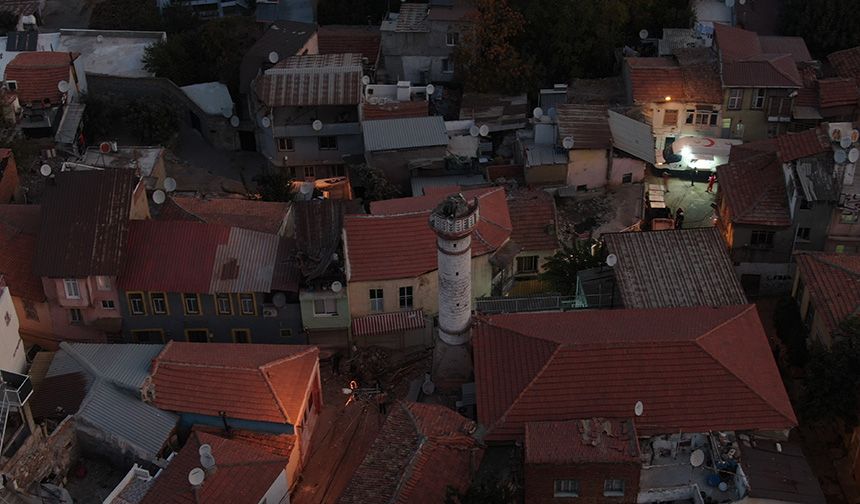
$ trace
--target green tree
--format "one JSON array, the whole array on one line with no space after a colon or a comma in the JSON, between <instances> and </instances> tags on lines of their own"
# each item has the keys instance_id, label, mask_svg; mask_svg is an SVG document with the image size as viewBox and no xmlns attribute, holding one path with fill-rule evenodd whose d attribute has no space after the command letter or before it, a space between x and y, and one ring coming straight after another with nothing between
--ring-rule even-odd
<instances>
[{"instance_id":1,"label":"green tree","mask_svg":"<svg viewBox=\"0 0 860 504\"><path fill-rule=\"evenodd\" d=\"M358 25L368 25L378 26L389 8L393 13L399 10L400 0L320 0L317 7L318 24L323 25L335 24Z\"/></svg>"},{"instance_id":2,"label":"green tree","mask_svg":"<svg viewBox=\"0 0 860 504\"><path fill-rule=\"evenodd\" d=\"M590 240L576 241L572 247L567 246L546 260L544 264L545 270L541 275L542 279L547 281L552 285L554 290L564 295L572 295L576 294L577 275L579 271L602 265L602 246L592 255L592 245L598 242Z\"/></svg>"},{"instance_id":3,"label":"green tree","mask_svg":"<svg viewBox=\"0 0 860 504\"><path fill-rule=\"evenodd\" d=\"M400 191L396 186L391 183L380 169L363 164L351 165L349 169L352 182L355 187L364 188L364 193L362 198L366 204L372 201L384 200L394 198L400 196Z\"/></svg>"},{"instance_id":4,"label":"green tree","mask_svg":"<svg viewBox=\"0 0 860 504\"><path fill-rule=\"evenodd\" d=\"M857 28L858 12L858 4L856 0L784 0L781 10L781 29L784 35L802 36L813 55L821 58L832 52L860 45L860 32Z\"/></svg>"},{"instance_id":5,"label":"green tree","mask_svg":"<svg viewBox=\"0 0 860 504\"><path fill-rule=\"evenodd\" d=\"M840 419L850 426L858 425L858 407L860 407L860 317L852 317L841 324L840 329L834 336L835 341L830 348L816 347L811 354L800 405L800 413L806 420L827 420Z\"/></svg>"},{"instance_id":6,"label":"green tree","mask_svg":"<svg viewBox=\"0 0 860 504\"><path fill-rule=\"evenodd\" d=\"M444 504L507 504L517 502L516 493L511 486L500 481L489 483L471 486L465 493L461 493L451 486L447 486Z\"/></svg>"},{"instance_id":7,"label":"green tree","mask_svg":"<svg viewBox=\"0 0 860 504\"><path fill-rule=\"evenodd\" d=\"M154 0L106 0L95 3L90 19L90 29L119 30L136 30L155 31L162 30L163 22L161 16Z\"/></svg>"},{"instance_id":8,"label":"green tree","mask_svg":"<svg viewBox=\"0 0 860 504\"><path fill-rule=\"evenodd\" d=\"M458 47L455 56L458 71L463 78L467 89L478 92L491 92L514 93L522 91L529 71L528 66L514 43L522 34L525 26L524 17L510 6L506 0L474 0L477 11L472 27L464 34L462 44Z\"/></svg>"},{"instance_id":9,"label":"green tree","mask_svg":"<svg viewBox=\"0 0 860 504\"><path fill-rule=\"evenodd\" d=\"M258 175L255 179L260 196L264 201L285 202L291 201L293 198L291 179L287 174L279 170L276 170Z\"/></svg>"},{"instance_id":10,"label":"green tree","mask_svg":"<svg viewBox=\"0 0 860 504\"><path fill-rule=\"evenodd\" d=\"M15 14L9 11L0 11L0 36L5 36L8 32L15 31L17 26L18 18Z\"/></svg>"}]
</instances>

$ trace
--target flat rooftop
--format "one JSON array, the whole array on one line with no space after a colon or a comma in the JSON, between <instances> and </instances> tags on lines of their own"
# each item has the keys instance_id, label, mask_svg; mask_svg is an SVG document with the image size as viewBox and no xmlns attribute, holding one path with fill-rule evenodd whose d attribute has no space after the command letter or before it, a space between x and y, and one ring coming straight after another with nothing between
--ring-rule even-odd
<instances>
[{"instance_id":1,"label":"flat rooftop","mask_svg":"<svg viewBox=\"0 0 860 504\"><path fill-rule=\"evenodd\" d=\"M166 38L166 34L161 32L96 30L74 29L61 29L60 34L59 46L56 50L80 53L86 73L115 76L120 77L150 77L154 75L145 70L143 62L144 51L146 47Z\"/></svg>"}]
</instances>

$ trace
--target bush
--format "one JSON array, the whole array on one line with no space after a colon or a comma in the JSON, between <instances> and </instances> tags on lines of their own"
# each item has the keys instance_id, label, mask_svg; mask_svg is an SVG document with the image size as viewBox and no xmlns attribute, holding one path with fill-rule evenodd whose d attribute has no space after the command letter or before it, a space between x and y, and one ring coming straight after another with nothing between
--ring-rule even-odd
<instances>
[{"instance_id":1,"label":"bush","mask_svg":"<svg viewBox=\"0 0 860 504\"><path fill-rule=\"evenodd\" d=\"M164 144L179 130L179 121L174 109L168 104L144 98L128 99L110 94L86 97L85 126L85 136L92 142L124 135L134 137L140 144Z\"/></svg>"},{"instance_id":2,"label":"bush","mask_svg":"<svg viewBox=\"0 0 860 504\"><path fill-rule=\"evenodd\" d=\"M780 300L777 305L774 314L774 323L778 336L788 351L788 359L791 365L798 367L805 366L809 358L809 351L807 345L807 334L797 306L794 299L789 296Z\"/></svg>"}]
</instances>

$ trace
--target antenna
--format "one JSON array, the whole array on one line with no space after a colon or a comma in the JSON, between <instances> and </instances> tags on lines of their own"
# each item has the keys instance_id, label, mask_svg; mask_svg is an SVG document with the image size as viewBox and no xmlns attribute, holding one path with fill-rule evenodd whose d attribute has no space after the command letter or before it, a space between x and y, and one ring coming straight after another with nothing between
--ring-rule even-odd
<instances>
[{"instance_id":1,"label":"antenna","mask_svg":"<svg viewBox=\"0 0 860 504\"><path fill-rule=\"evenodd\" d=\"M852 142L851 138L848 136L842 136L842 137L839 142L840 146L843 148L847 148L851 146Z\"/></svg>"},{"instance_id":2,"label":"antenna","mask_svg":"<svg viewBox=\"0 0 860 504\"><path fill-rule=\"evenodd\" d=\"M606 259L606 264L610 267L614 267L617 263L617 256L614 254L609 254Z\"/></svg>"},{"instance_id":3,"label":"antenna","mask_svg":"<svg viewBox=\"0 0 860 504\"><path fill-rule=\"evenodd\" d=\"M60 80L57 85L58 89L61 93L65 93L69 91L70 89L70 83L64 80Z\"/></svg>"},{"instance_id":4,"label":"antenna","mask_svg":"<svg viewBox=\"0 0 860 504\"><path fill-rule=\"evenodd\" d=\"M640 29L639 36L641 40L643 40L647 39L649 35L649 33L647 29L642 29L641 31Z\"/></svg>"},{"instance_id":5,"label":"antenna","mask_svg":"<svg viewBox=\"0 0 860 504\"><path fill-rule=\"evenodd\" d=\"M230 123L232 127L238 127L240 124L240 120L238 116L234 115L231 117L230 118Z\"/></svg>"},{"instance_id":6,"label":"antenna","mask_svg":"<svg viewBox=\"0 0 860 504\"><path fill-rule=\"evenodd\" d=\"M188 480L191 485L196 488L201 486L205 479L205 472L200 468L194 468L189 472L188 476Z\"/></svg>"},{"instance_id":7,"label":"antenna","mask_svg":"<svg viewBox=\"0 0 860 504\"><path fill-rule=\"evenodd\" d=\"M317 119L313 121L312 126L313 130L316 131L321 131L323 127L323 125L322 121Z\"/></svg>"},{"instance_id":8,"label":"antenna","mask_svg":"<svg viewBox=\"0 0 860 504\"><path fill-rule=\"evenodd\" d=\"M152 195L152 198L153 202L159 205L163 204L166 200L166 195L164 191L160 190L155 190Z\"/></svg>"},{"instance_id":9,"label":"antenna","mask_svg":"<svg viewBox=\"0 0 860 504\"><path fill-rule=\"evenodd\" d=\"M261 118L260 122L262 127L265 128L269 128L271 125L271 121L268 116L265 116Z\"/></svg>"},{"instance_id":10,"label":"antenna","mask_svg":"<svg viewBox=\"0 0 860 504\"><path fill-rule=\"evenodd\" d=\"M860 141L860 130L854 129L853 129L850 134L852 142L853 143Z\"/></svg>"},{"instance_id":11,"label":"antenna","mask_svg":"<svg viewBox=\"0 0 860 504\"><path fill-rule=\"evenodd\" d=\"M540 107L535 107L533 111L533 117L536 119L540 119L543 115L543 109Z\"/></svg>"},{"instance_id":12,"label":"antenna","mask_svg":"<svg viewBox=\"0 0 860 504\"><path fill-rule=\"evenodd\" d=\"M469 129L469 133L472 137L476 137L479 136L480 132L479 128L475 125L472 125Z\"/></svg>"},{"instance_id":13,"label":"antenna","mask_svg":"<svg viewBox=\"0 0 860 504\"><path fill-rule=\"evenodd\" d=\"M331 288L332 292L339 293L343 288L343 284L339 281L335 281L331 284Z\"/></svg>"},{"instance_id":14,"label":"antenna","mask_svg":"<svg viewBox=\"0 0 860 504\"><path fill-rule=\"evenodd\" d=\"M177 187L177 183L175 179L171 177L166 177L168 178L165 178L163 183L164 189L167 193L175 191Z\"/></svg>"},{"instance_id":15,"label":"antenna","mask_svg":"<svg viewBox=\"0 0 860 504\"><path fill-rule=\"evenodd\" d=\"M279 292L275 294L274 293L272 300L273 303L276 307L281 308L285 306L286 304L286 296L283 292Z\"/></svg>"},{"instance_id":16,"label":"antenna","mask_svg":"<svg viewBox=\"0 0 860 504\"><path fill-rule=\"evenodd\" d=\"M279 60L279 54L275 51L271 51L268 55L268 61L272 64L276 64Z\"/></svg>"},{"instance_id":17,"label":"antenna","mask_svg":"<svg viewBox=\"0 0 860 504\"><path fill-rule=\"evenodd\" d=\"M435 91L435 86L432 84L428 84L426 87L426 94L429 96L433 95Z\"/></svg>"},{"instance_id":18,"label":"antenna","mask_svg":"<svg viewBox=\"0 0 860 504\"><path fill-rule=\"evenodd\" d=\"M852 148L848 153L847 157L849 162L852 163L856 163L860 157L860 150L857 149L859 148Z\"/></svg>"},{"instance_id":19,"label":"antenna","mask_svg":"<svg viewBox=\"0 0 860 504\"><path fill-rule=\"evenodd\" d=\"M845 150L841 149L836 149L834 152L834 160L837 164L841 164L844 163L847 159L847 154Z\"/></svg>"},{"instance_id":20,"label":"antenna","mask_svg":"<svg viewBox=\"0 0 860 504\"><path fill-rule=\"evenodd\" d=\"M644 405L641 401L637 401L634 406L634 412L637 417L641 416L644 412Z\"/></svg>"},{"instance_id":21,"label":"antenna","mask_svg":"<svg viewBox=\"0 0 860 504\"><path fill-rule=\"evenodd\" d=\"M568 136L563 138L562 143L563 147L568 150L571 150L574 146L574 139L572 136Z\"/></svg>"},{"instance_id":22,"label":"antenna","mask_svg":"<svg viewBox=\"0 0 860 504\"><path fill-rule=\"evenodd\" d=\"M489 133L489 127L485 124L480 126L479 131L480 136L486 137Z\"/></svg>"},{"instance_id":23,"label":"antenna","mask_svg":"<svg viewBox=\"0 0 860 504\"><path fill-rule=\"evenodd\" d=\"M371 80L371 79L368 75L364 75L361 79L362 84L365 85L365 86L370 84Z\"/></svg>"},{"instance_id":24,"label":"antenna","mask_svg":"<svg viewBox=\"0 0 860 504\"><path fill-rule=\"evenodd\" d=\"M699 467L703 465L705 460L705 455L704 451L700 449L696 449L691 453L690 458L690 464L694 467Z\"/></svg>"},{"instance_id":25,"label":"antenna","mask_svg":"<svg viewBox=\"0 0 860 504\"><path fill-rule=\"evenodd\" d=\"M42 164L40 167L40 174L45 177L47 177L51 175L52 171L52 167L48 164Z\"/></svg>"}]
</instances>

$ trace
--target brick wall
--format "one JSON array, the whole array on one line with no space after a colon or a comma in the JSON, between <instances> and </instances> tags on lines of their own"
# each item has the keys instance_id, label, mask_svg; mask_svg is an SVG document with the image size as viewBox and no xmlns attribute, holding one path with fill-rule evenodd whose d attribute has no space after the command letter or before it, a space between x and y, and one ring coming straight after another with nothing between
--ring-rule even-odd
<instances>
[{"instance_id":1,"label":"brick wall","mask_svg":"<svg viewBox=\"0 0 860 504\"><path fill-rule=\"evenodd\" d=\"M27 489L35 482L39 482L50 474L65 475L69 470L73 462L78 458L79 450L73 417L68 417L51 435L45 436L40 428L36 429L10 459L4 463L0 471L16 483L18 488Z\"/></svg>"},{"instance_id":2,"label":"brick wall","mask_svg":"<svg viewBox=\"0 0 860 504\"><path fill-rule=\"evenodd\" d=\"M585 504L612 503L627 504L636 502L639 489L639 477L641 468L639 464L631 463L594 463L590 464L559 465L541 464L526 464L525 469L525 502L532 504L553 504L568 503ZM578 498L564 497L554 497L554 480L568 479L577 480L580 486L580 492ZM623 497L608 497L603 495L605 479L622 479L625 483L625 492Z\"/></svg>"}]
</instances>

